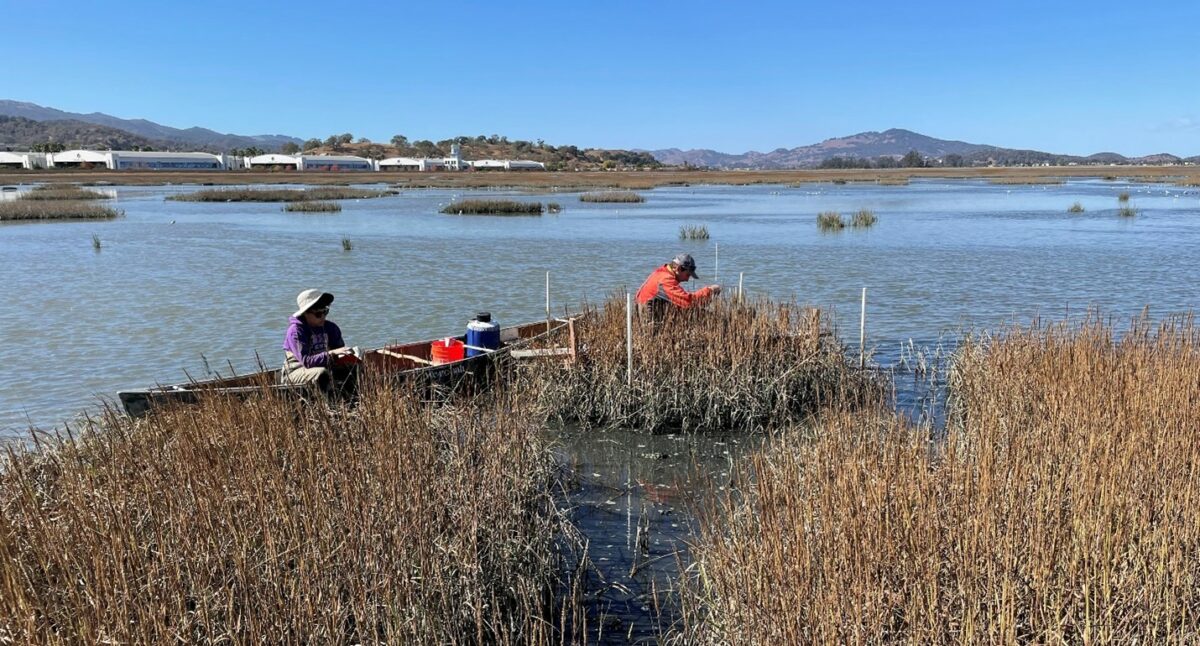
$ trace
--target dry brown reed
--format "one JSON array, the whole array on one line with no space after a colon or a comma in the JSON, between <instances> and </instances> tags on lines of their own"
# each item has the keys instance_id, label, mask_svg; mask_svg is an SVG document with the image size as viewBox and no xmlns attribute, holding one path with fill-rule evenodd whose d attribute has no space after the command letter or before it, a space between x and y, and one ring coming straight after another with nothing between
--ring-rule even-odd
<instances>
[{"instance_id":1,"label":"dry brown reed","mask_svg":"<svg viewBox=\"0 0 1200 646\"><path fill-rule=\"evenodd\" d=\"M210 189L169 196L166 200L202 202L306 202L345 199L363 199L384 197L397 194L397 191L364 189L330 186L302 189Z\"/></svg>"},{"instance_id":2,"label":"dry brown reed","mask_svg":"<svg viewBox=\"0 0 1200 646\"><path fill-rule=\"evenodd\" d=\"M0 221L74 220L113 219L123 215L123 211L86 202L72 201L29 202L22 200L0 202Z\"/></svg>"},{"instance_id":3,"label":"dry brown reed","mask_svg":"<svg viewBox=\"0 0 1200 646\"><path fill-rule=\"evenodd\" d=\"M845 228L846 224L840 213L831 211L818 213L817 218L818 228L823 232L839 231Z\"/></svg>"},{"instance_id":4,"label":"dry brown reed","mask_svg":"<svg viewBox=\"0 0 1200 646\"><path fill-rule=\"evenodd\" d=\"M879 220L872 210L868 209L861 209L852 216L851 225L854 228L870 228Z\"/></svg>"},{"instance_id":5,"label":"dry brown reed","mask_svg":"<svg viewBox=\"0 0 1200 646\"><path fill-rule=\"evenodd\" d=\"M433 408L393 386L367 384L357 407L351 410L265 397L244 402L213 398L196 407L169 409L138 421L108 415L101 430L23 455L10 449L0 480L0 640L16 643L391 643L518 644L559 642L553 595L558 564L553 540L561 518L550 495L555 473L538 427L505 395L482 403Z\"/></svg>"},{"instance_id":6,"label":"dry brown reed","mask_svg":"<svg viewBox=\"0 0 1200 646\"><path fill-rule=\"evenodd\" d=\"M1085 208L1083 206L1080 202L1076 201L1068 209L1068 213L1081 213L1085 212Z\"/></svg>"},{"instance_id":7,"label":"dry brown reed","mask_svg":"<svg viewBox=\"0 0 1200 646\"><path fill-rule=\"evenodd\" d=\"M19 200L40 201L98 200L108 198L106 194L96 191L83 189L75 185L51 184L37 185L33 190L19 194Z\"/></svg>"},{"instance_id":8,"label":"dry brown reed","mask_svg":"<svg viewBox=\"0 0 1200 646\"><path fill-rule=\"evenodd\" d=\"M679 230L679 240L706 240L710 239L710 234L706 225L682 225Z\"/></svg>"},{"instance_id":9,"label":"dry brown reed","mask_svg":"<svg viewBox=\"0 0 1200 646\"><path fill-rule=\"evenodd\" d=\"M645 201L644 197L636 193L629 191L608 191L606 192L594 192L581 194L579 199L583 202L606 203L640 203Z\"/></svg>"},{"instance_id":10,"label":"dry brown reed","mask_svg":"<svg viewBox=\"0 0 1200 646\"><path fill-rule=\"evenodd\" d=\"M579 363L559 368L542 368L533 375L544 407L551 416L588 425L622 427L653 431L672 430L696 431L717 430L755 431L804 418L835 401L865 402L879 395L878 384L848 366L844 348L834 339L818 309L767 301L736 303L718 299L704 308L669 312L657 324L636 316L633 333L633 382L627 385L626 318L624 298L613 299L589 311L577 326L578 345L587 350Z\"/></svg>"},{"instance_id":11,"label":"dry brown reed","mask_svg":"<svg viewBox=\"0 0 1200 646\"><path fill-rule=\"evenodd\" d=\"M989 183L999 185L1053 185L1064 184L1064 179L1057 177L1014 176L1012 177L995 177L989 179Z\"/></svg>"},{"instance_id":12,"label":"dry brown reed","mask_svg":"<svg viewBox=\"0 0 1200 646\"><path fill-rule=\"evenodd\" d=\"M1107 324L1093 320L1076 327L1057 325L1015 330L996 340L968 338L960 348L952 374L952 412L945 436L931 443L928 432L889 413L831 414L812 433L783 435L770 450L752 458L744 485L724 500L724 511L705 521L684 600L684 635L690 643L894 643L917 644L1034 643L1196 643L1200 638L1200 475L1200 331L1190 319L1170 321L1155 329L1139 321L1119 340Z\"/></svg>"}]
</instances>

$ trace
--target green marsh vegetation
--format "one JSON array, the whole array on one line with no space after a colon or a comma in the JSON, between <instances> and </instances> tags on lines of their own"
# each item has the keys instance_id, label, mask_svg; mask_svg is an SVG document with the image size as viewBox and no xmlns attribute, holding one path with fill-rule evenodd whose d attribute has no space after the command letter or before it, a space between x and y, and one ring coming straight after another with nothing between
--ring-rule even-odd
<instances>
[{"instance_id":1,"label":"green marsh vegetation","mask_svg":"<svg viewBox=\"0 0 1200 646\"><path fill-rule=\"evenodd\" d=\"M82 201L36 201L15 200L0 202L0 221L39 221L62 220L99 220L114 219L125 214L121 210Z\"/></svg>"},{"instance_id":2,"label":"green marsh vegetation","mask_svg":"<svg viewBox=\"0 0 1200 646\"><path fill-rule=\"evenodd\" d=\"M583 202L604 203L640 203L645 201L644 197L632 191L606 191L602 192L593 192L581 194L579 199Z\"/></svg>"},{"instance_id":3,"label":"green marsh vegetation","mask_svg":"<svg viewBox=\"0 0 1200 646\"><path fill-rule=\"evenodd\" d=\"M496 200L466 199L454 202L442 208L440 212L444 214L463 215L509 215L532 216L542 215L544 208L541 202L525 202L510 200Z\"/></svg>"},{"instance_id":4,"label":"green marsh vegetation","mask_svg":"<svg viewBox=\"0 0 1200 646\"><path fill-rule=\"evenodd\" d=\"M886 410L826 413L813 427L779 435L768 448L746 461L742 487L709 500L719 510L706 516L692 552L695 562L684 582L681 640L687 643L1193 643L1200 636L1200 499L1195 466L1200 460L1200 400L1195 395L1200 367L1200 331L1189 318L1156 326L1138 320L1122 335L1096 317L1083 324L1018 328L993 338L969 337L958 348L950 375L951 401L945 435L931 441L929 429Z\"/></svg>"},{"instance_id":5,"label":"green marsh vegetation","mask_svg":"<svg viewBox=\"0 0 1200 646\"><path fill-rule=\"evenodd\" d=\"M201 190L183 194L168 196L166 200L200 202L309 202L346 199L367 199L384 197L398 194L398 191L386 190L363 189L340 186L323 186L304 189L213 189Z\"/></svg>"},{"instance_id":6,"label":"green marsh vegetation","mask_svg":"<svg viewBox=\"0 0 1200 646\"><path fill-rule=\"evenodd\" d=\"M1072 204L1068 209L1068 213L1081 213L1085 212L1083 205L1077 201Z\"/></svg>"},{"instance_id":7,"label":"green marsh vegetation","mask_svg":"<svg viewBox=\"0 0 1200 646\"><path fill-rule=\"evenodd\" d=\"M353 244L351 240L347 237L343 236L341 240L342 249L347 252L353 250Z\"/></svg>"},{"instance_id":8,"label":"green marsh vegetation","mask_svg":"<svg viewBox=\"0 0 1200 646\"><path fill-rule=\"evenodd\" d=\"M102 249L102 244L101 240L98 235L94 234L92 236L92 245L94 250L99 251Z\"/></svg>"},{"instance_id":9,"label":"green marsh vegetation","mask_svg":"<svg viewBox=\"0 0 1200 646\"><path fill-rule=\"evenodd\" d=\"M685 225L680 227L679 232L679 240L706 240L710 239L710 235L706 225Z\"/></svg>"},{"instance_id":10,"label":"green marsh vegetation","mask_svg":"<svg viewBox=\"0 0 1200 646\"><path fill-rule=\"evenodd\" d=\"M839 231L845 228L846 225L840 213L831 211L822 212L817 215L817 224L819 229L823 232L828 232Z\"/></svg>"},{"instance_id":11,"label":"green marsh vegetation","mask_svg":"<svg viewBox=\"0 0 1200 646\"><path fill-rule=\"evenodd\" d=\"M553 496L559 476L539 426L507 392L433 408L412 393L374 380L364 383L359 404L352 411L275 398L266 391L244 402L213 396L194 406L165 409L138 421L111 413L53 444L44 438L27 452L9 446L0 479L0 632L13 643L212 643L466 643L541 644L572 643L576 637L559 632L576 616L575 595L554 601L562 577L556 539L571 531Z\"/></svg>"},{"instance_id":12,"label":"green marsh vegetation","mask_svg":"<svg viewBox=\"0 0 1200 646\"><path fill-rule=\"evenodd\" d=\"M547 212L551 214L557 214L561 212L562 208L561 204L555 202L551 202L546 205Z\"/></svg>"},{"instance_id":13,"label":"green marsh vegetation","mask_svg":"<svg viewBox=\"0 0 1200 646\"><path fill-rule=\"evenodd\" d=\"M322 202L299 202L287 204L281 209L286 212L326 212L330 213L342 211L342 206L336 202Z\"/></svg>"},{"instance_id":14,"label":"green marsh vegetation","mask_svg":"<svg viewBox=\"0 0 1200 646\"><path fill-rule=\"evenodd\" d=\"M1118 208L1117 215L1121 217L1132 217L1137 216L1139 212L1138 209L1131 205L1126 204Z\"/></svg>"}]
</instances>

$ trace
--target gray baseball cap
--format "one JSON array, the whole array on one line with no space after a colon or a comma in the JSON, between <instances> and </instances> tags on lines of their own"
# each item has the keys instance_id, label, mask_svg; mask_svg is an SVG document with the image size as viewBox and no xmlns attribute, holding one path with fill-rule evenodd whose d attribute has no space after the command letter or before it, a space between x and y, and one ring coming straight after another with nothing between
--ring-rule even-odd
<instances>
[{"instance_id":1,"label":"gray baseball cap","mask_svg":"<svg viewBox=\"0 0 1200 646\"><path fill-rule=\"evenodd\" d=\"M696 264L693 257L689 254L685 253L680 253L673 258L671 262L679 267L679 269L689 271L694 278L700 278L696 271Z\"/></svg>"}]
</instances>

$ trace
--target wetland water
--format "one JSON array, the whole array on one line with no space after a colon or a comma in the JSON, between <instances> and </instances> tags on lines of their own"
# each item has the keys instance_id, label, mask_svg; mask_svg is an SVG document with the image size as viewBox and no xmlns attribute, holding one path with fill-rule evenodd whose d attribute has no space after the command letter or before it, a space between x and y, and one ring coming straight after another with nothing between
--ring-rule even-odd
<instances>
[{"instance_id":1,"label":"wetland water","mask_svg":"<svg viewBox=\"0 0 1200 646\"><path fill-rule=\"evenodd\" d=\"M339 215L283 213L279 204L167 202L163 197L200 187L115 187L115 205L127 215L111 222L0 224L0 279L6 287L7 320L0 333L9 368L0 373L0 437L22 436L30 426L56 427L120 389L206 377L210 369L252 371L257 355L272 366L282 361L281 338L297 292L312 286L336 293L332 314L352 345L370 346L460 332L476 310L490 310L501 324L543 317L545 271L552 273L552 299L557 311L639 284L649 271L681 249L695 255L705 284L717 280L732 291L743 272L747 292L811 303L833 311L845 342L856 341L860 289L868 287L868 342L879 365L896 364L903 345L932 346L968 327L994 329L1007 321L1053 318L1095 307L1119 320L1150 306L1151 316L1187 312L1200 295L1200 189L1079 179L1063 185L1006 186L977 181L926 180L903 186L808 184L797 186L688 186L643 191L643 204L586 204L574 193L535 195L518 191L415 190L382 199L345 201ZM698 468L706 485L720 486L746 441L734 438L649 436L624 432L583 434L563 432L559 452L576 479L577 519L591 545L601 582L594 606L610 615L607 635L650 638L656 623L647 612L649 586L665 587L689 523L683 503ZM448 216L436 212L455 197L502 197L562 203L563 213L538 217ZM860 208L874 209L879 222L870 230L817 231L816 213L835 209L847 217ZM681 242L677 230L687 224L706 224L713 238L706 242ZM1125 219L1117 215L1120 192L1128 192L1140 215ZM637 526L649 529L649 542L637 546ZM917 396L899 381L900 396L910 402ZM353 251L342 251L342 236L352 239ZM93 233L103 241L100 252L92 248ZM1066 212L1078 200L1087 212ZM642 564L631 578L636 553ZM713 259L719 243L719 277Z\"/></svg>"}]
</instances>

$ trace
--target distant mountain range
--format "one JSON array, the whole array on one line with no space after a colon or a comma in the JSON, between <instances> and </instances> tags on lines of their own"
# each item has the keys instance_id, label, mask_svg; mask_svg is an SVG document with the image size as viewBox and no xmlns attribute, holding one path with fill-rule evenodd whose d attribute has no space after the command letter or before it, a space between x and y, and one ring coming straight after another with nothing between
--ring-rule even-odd
<instances>
[{"instance_id":1,"label":"distant mountain range","mask_svg":"<svg viewBox=\"0 0 1200 646\"><path fill-rule=\"evenodd\" d=\"M0 128L0 146L25 147L33 143L45 143L51 136L54 140L74 147L74 142L86 142L106 138L121 141L137 141L127 136L132 135L147 143L139 144L122 144L113 147L149 146L169 150L203 150L222 152L237 148L255 147L270 151L278 151L282 145L289 142L301 144L304 140L284 135L247 135L224 134L201 127L178 129L142 119L124 119L98 112L85 114L67 112L26 102L0 100L0 116L19 117L30 121L56 124L48 128L47 133L34 141L15 141L15 134ZM123 137L112 132L87 129L83 124L101 126L126 133ZM23 137L35 136L27 124L23 126Z\"/></svg>"},{"instance_id":2,"label":"distant mountain range","mask_svg":"<svg viewBox=\"0 0 1200 646\"><path fill-rule=\"evenodd\" d=\"M899 159L912 151L936 163L954 165L1081 164L1165 164L1185 162L1200 163L1200 156L1184 159L1167 153L1131 158L1113 152L1103 152L1083 157L939 139L902 129L891 129L881 132L869 131L790 149L780 148L764 153L752 151L741 154L730 154L707 149L682 150L675 148L649 151L636 150L632 153L648 153L664 165L725 169L776 169L805 168L842 164L858 166ZM182 129L166 126L143 119L124 119L101 113L79 114L12 100L0 100L0 149L26 149L51 142L71 148L189 150L220 152L253 147L275 153L286 143L305 144L302 139L285 135L246 135L224 134L200 127ZM609 157L622 160L627 151L608 151ZM528 157L529 145L516 151Z\"/></svg>"},{"instance_id":3,"label":"distant mountain range","mask_svg":"<svg viewBox=\"0 0 1200 646\"><path fill-rule=\"evenodd\" d=\"M850 160L876 160L881 157L897 159L914 150L922 156L933 160L944 160L953 155L961 158L956 160L966 165L992 163L1004 165L1049 163L1053 165L1078 164L1159 164L1200 161L1200 156L1185 159L1167 153L1131 158L1114 153L1106 152L1084 157L969 143L961 141L939 139L902 129L890 129L882 132L868 131L845 137L828 139L820 143L788 149L782 147L766 153L753 151L741 154L729 154L707 149L680 150L675 148L649 151L659 161L668 165L686 165L719 169L779 169L816 167L834 158Z\"/></svg>"}]
</instances>

